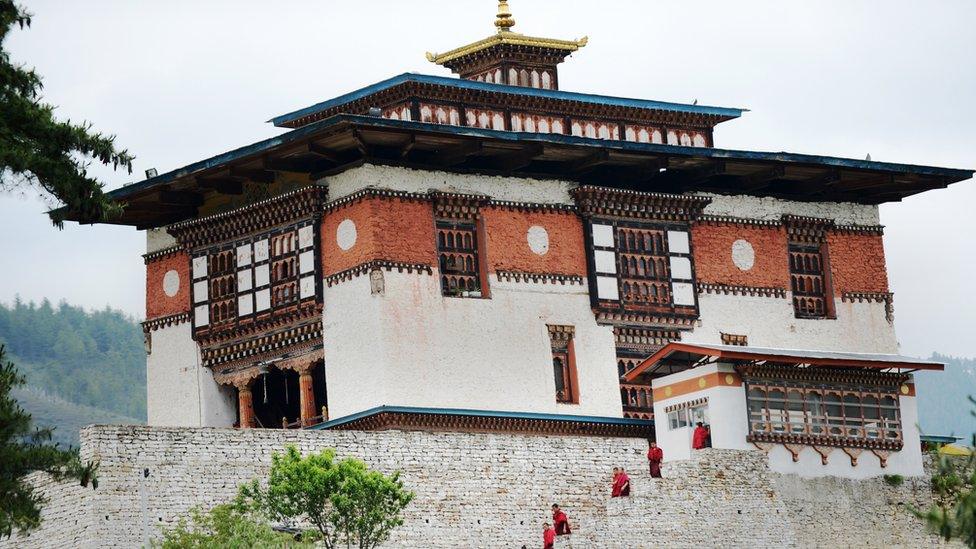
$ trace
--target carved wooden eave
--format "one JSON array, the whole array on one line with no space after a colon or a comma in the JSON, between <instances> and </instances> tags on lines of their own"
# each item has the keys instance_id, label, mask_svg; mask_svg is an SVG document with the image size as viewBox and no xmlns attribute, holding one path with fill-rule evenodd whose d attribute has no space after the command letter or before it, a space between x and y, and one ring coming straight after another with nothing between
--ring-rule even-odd
<instances>
[{"instance_id":1,"label":"carved wooden eave","mask_svg":"<svg viewBox=\"0 0 976 549\"><path fill-rule=\"evenodd\" d=\"M320 215L327 190L323 186L311 185L242 207L230 211L202 217L174 224L168 227L168 232L185 248L197 248L231 240L287 223Z\"/></svg>"},{"instance_id":2,"label":"carved wooden eave","mask_svg":"<svg viewBox=\"0 0 976 549\"><path fill-rule=\"evenodd\" d=\"M653 422L627 419L610 422L598 421L585 417L575 419L565 416L555 419L528 416L495 416L486 411L483 416L473 412L429 411L402 411L394 409L388 411L382 410L348 421L337 420L324 425L323 429L375 431L396 429L402 430L446 431L450 432L515 433L550 436L576 436L613 437L653 439Z\"/></svg>"},{"instance_id":3,"label":"carved wooden eave","mask_svg":"<svg viewBox=\"0 0 976 549\"><path fill-rule=\"evenodd\" d=\"M791 242L807 243L812 244L820 244L824 242L829 231L833 229L835 225L834 220L802 216L790 215L784 215L782 218L783 223L786 227L788 236Z\"/></svg>"},{"instance_id":4,"label":"carved wooden eave","mask_svg":"<svg viewBox=\"0 0 976 549\"><path fill-rule=\"evenodd\" d=\"M249 337L208 345L201 344L201 355L203 365L223 374L229 371L258 364L269 359L296 354L303 354L302 350L312 349L323 346L322 321L318 314L300 324L288 326L277 330L258 333Z\"/></svg>"},{"instance_id":5,"label":"carved wooden eave","mask_svg":"<svg viewBox=\"0 0 976 549\"><path fill-rule=\"evenodd\" d=\"M596 217L634 219L668 222L689 222L695 220L712 200L710 197L701 196L643 192L585 185L577 188L570 192L576 202L579 213L585 217Z\"/></svg>"}]
</instances>

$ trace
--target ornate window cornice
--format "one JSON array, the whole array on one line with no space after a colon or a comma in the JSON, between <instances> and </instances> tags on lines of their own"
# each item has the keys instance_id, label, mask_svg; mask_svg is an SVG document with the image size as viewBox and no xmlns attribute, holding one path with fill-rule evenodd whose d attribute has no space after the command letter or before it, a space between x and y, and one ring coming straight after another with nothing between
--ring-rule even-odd
<instances>
[{"instance_id":1,"label":"ornate window cornice","mask_svg":"<svg viewBox=\"0 0 976 549\"><path fill-rule=\"evenodd\" d=\"M517 271L496 271L496 275L499 280L522 282L548 283L566 285L580 285L584 284L584 277L579 275L575 275L552 273L533 273Z\"/></svg>"},{"instance_id":2,"label":"ornate window cornice","mask_svg":"<svg viewBox=\"0 0 976 549\"><path fill-rule=\"evenodd\" d=\"M731 295L743 295L782 298L786 298L786 289L782 288L750 286L728 285L723 284L705 283L700 283L697 285L699 293Z\"/></svg>"},{"instance_id":3,"label":"ornate window cornice","mask_svg":"<svg viewBox=\"0 0 976 549\"><path fill-rule=\"evenodd\" d=\"M581 215L606 217L639 219L656 221L687 222L694 220L700 215L704 207L712 201L710 197L691 195L681 195L643 192L592 186L581 186L571 191Z\"/></svg>"},{"instance_id":4,"label":"ornate window cornice","mask_svg":"<svg viewBox=\"0 0 976 549\"><path fill-rule=\"evenodd\" d=\"M835 225L834 220L819 218L794 215L784 215L781 220L787 229L788 236L791 242L815 244L819 244L825 241L827 232L833 229Z\"/></svg>"},{"instance_id":5,"label":"ornate window cornice","mask_svg":"<svg viewBox=\"0 0 976 549\"><path fill-rule=\"evenodd\" d=\"M534 212L538 211L566 213L573 213L577 212L577 206L566 204L541 203L512 201L490 199L485 204L486 206L503 209L522 211L530 211Z\"/></svg>"}]
</instances>

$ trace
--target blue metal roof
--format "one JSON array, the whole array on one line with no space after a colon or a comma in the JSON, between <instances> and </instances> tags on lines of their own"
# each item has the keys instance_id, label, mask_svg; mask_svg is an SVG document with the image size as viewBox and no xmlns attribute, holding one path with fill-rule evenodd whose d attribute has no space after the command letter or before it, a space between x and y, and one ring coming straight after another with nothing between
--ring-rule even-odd
<instances>
[{"instance_id":1,"label":"blue metal roof","mask_svg":"<svg viewBox=\"0 0 976 549\"><path fill-rule=\"evenodd\" d=\"M526 87L482 82L456 78L410 73L405 73L360 89L296 111L270 119L275 126L280 126L306 116L357 100L406 82L414 82L449 86L464 89L497 92L519 95L615 106L719 116L737 118L748 109L729 108L616 97L555 90L549 90Z\"/></svg>"},{"instance_id":2,"label":"blue metal roof","mask_svg":"<svg viewBox=\"0 0 976 549\"><path fill-rule=\"evenodd\" d=\"M375 407L361 412L352 414L310 427L310 429L328 429L346 424L381 413L425 414L476 417L487 417L521 419L582 422L606 425L637 426L647 426L652 421L635 419L595 416L538 413L446 408L407 407L403 406L384 406Z\"/></svg>"},{"instance_id":3,"label":"blue metal roof","mask_svg":"<svg viewBox=\"0 0 976 549\"><path fill-rule=\"evenodd\" d=\"M827 166L831 167L933 176L959 181L972 177L974 172L970 170L924 166L782 152L766 152L708 148L599 139L560 134L527 133L388 119L370 116L342 114L314 122L271 138L205 159L146 180L121 187L110 192L108 196L118 200L142 190L201 171L217 167L230 162L259 154L280 146L306 138L331 127L347 123L376 127L435 132L464 136L488 138L504 141L546 143L583 146L622 151L655 153L667 155L717 159L761 161Z\"/></svg>"}]
</instances>

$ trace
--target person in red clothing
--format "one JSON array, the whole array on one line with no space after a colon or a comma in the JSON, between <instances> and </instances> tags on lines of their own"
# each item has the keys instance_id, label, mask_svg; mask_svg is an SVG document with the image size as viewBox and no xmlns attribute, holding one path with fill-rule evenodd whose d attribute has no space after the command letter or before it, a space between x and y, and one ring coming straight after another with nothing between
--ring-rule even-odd
<instances>
[{"instance_id":1,"label":"person in red clothing","mask_svg":"<svg viewBox=\"0 0 976 549\"><path fill-rule=\"evenodd\" d=\"M618 479L620 472L619 467L614 467L613 469L612 484L611 497L620 497L620 488L618 483Z\"/></svg>"},{"instance_id":2,"label":"person in red clothing","mask_svg":"<svg viewBox=\"0 0 976 549\"><path fill-rule=\"evenodd\" d=\"M650 474L652 478L661 478L661 464L663 460L663 450L657 446L656 442L651 441L647 457L649 461Z\"/></svg>"},{"instance_id":3,"label":"person in red clothing","mask_svg":"<svg viewBox=\"0 0 976 549\"><path fill-rule=\"evenodd\" d=\"M630 490L630 485L629 478L624 469L625 468L620 467L614 483L614 489L620 497L625 497L629 496Z\"/></svg>"},{"instance_id":4,"label":"person in red clothing","mask_svg":"<svg viewBox=\"0 0 976 549\"><path fill-rule=\"evenodd\" d=\"M692 448L696 450L706 448L706 442L709 436L708 430L704 427L702 422L698 422L693 434L692 444Z\"/></svg>"},{"instance_id":5,"label":"person in red clothing","mask_svg":"<svg viewBox=\"0 0 976 549\"><path fill-rule=\"evenodd\" d=\"M569 525L567 516L560 508L558 504L552 504L552 512L555 534L557 535L567 535L572 533Z\"/></svg>"},{"instance_id":6,"label":"person in red clothing","mask_svg":"<svg viewBox=\"0 0 976 549\"><path fill-rule=\"evenodd\" d=\"M544 544L543 549L554 549L554 545L556 534L555 530L551 527L549 523L544 523L543 528L543 540Z\"/></svg>"}]
</instances>

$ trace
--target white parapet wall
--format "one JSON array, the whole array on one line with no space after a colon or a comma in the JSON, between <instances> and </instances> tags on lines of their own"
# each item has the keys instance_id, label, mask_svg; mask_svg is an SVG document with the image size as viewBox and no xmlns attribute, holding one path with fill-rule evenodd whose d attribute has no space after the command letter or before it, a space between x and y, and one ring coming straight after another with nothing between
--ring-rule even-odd
<instances>
[{"instance_id":1,"label":"white parapet wall","mask_svg":"<svg viewBox=\"0 0 976 549\"><path fill-rule=\"evenodd\" d=\"M305 452L334 447L340 457L355 456L381 472L401 471L404 484L417 495L405 514L405 523L383 547L535 547L541 544L541 524L549 519L549 506L557 501L568 514L574 531L570 547L698 547L706 545L754 547L930 546L939 544L907 510L907 504L923 508L931 503L926 477L908 479L902 487L887 486L883 480L809 479L770 472L763 453L711 449L696 453L693 459L665 463L663 479L651 479L647 473L644 440L461 433L249 430L128 426L92 426L81 431L82 458L100 461L98 490L36 476L30 478L50 499L41 529L30 536L0 541L0 547L136 547L159 536L160 528L174 525L194 505L206 508L233 498L240 483L268 475L272 453L292 443ZM621 465L629 471L633 486L631 498L610 499L610 468Z\"/></svg>"}]
</instances>

